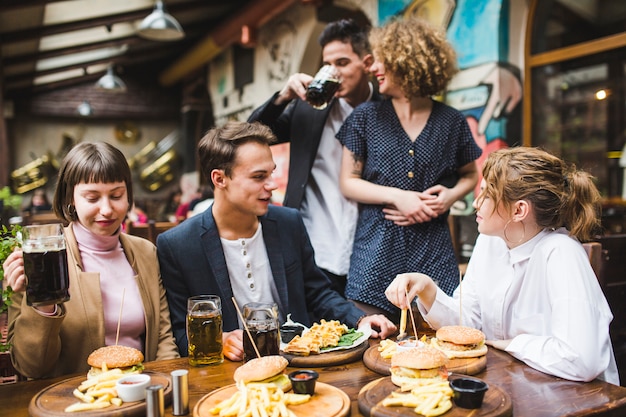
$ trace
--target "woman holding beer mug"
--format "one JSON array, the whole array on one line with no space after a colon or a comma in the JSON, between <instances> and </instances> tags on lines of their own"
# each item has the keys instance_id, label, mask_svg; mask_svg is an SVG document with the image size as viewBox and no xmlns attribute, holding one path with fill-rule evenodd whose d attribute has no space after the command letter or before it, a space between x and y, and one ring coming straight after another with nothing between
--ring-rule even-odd
<instances>
[{"instance_id":1,"label":"woman holding beer mug","mask_svg":"<svg viewBox=\"0 0 626 417\"><path fill-rule=\"evenodd\" d=\"M147 240L121 233L121 227L133 202L131 173L125 157L118 149L106 143L92 143L84 142L75 146L64 159L59 172L53 207L57 216L69 224L64 230L67 252L70 300L62 303L50 305L29 305L24 293L27 287L22 250L17 250L8 257L3 266L7 283L15 291L9 310L9 328L8 341L12 346L11 355L17 370L26 377L41 378L88 371L87 356L101 346L118 344L136 348L143 352L146 361L180 357L172 335L168 305L161 281L155 246Z\"/></svg>"},{"instance_id":2,"label":"woman holding beer mug","mask_svg":"<svg viewBox=\"0 0 626 417\"><path fill-rule=\"evenodd\" d=\"M574 381L588 381L598 378L614 384L620 384L609 333L609 325L613 317L581 242L590 239L599 226L600 195L589 174L575 169L549 153L533 148L518 147L490 153L484 165L481 191L474 203L479 235L463 281L451 298L442 292L426 274L414 273L399 274L386 290L386 296L394 304L403 309L417 295L417 304L425 320L434 328L461 323L482 330L491 346L503 350L532 367L546 373Z\"/></svg>"}]
</instances>

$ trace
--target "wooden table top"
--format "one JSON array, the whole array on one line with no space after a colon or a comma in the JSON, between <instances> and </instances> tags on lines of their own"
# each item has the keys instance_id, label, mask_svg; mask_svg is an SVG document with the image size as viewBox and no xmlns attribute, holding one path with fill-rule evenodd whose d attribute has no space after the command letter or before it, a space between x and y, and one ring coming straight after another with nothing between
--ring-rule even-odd
<instances>
[{"instance_id":1,"label":"wooden table top","mask_svg":"<svg viewBox=\"0 0 626 417\"><path fill-rule=\"evenodd\" d=\"M573 382L550 376L535 370L516 360L506 353L490 348L487 359L487 369L475 376L497 386L509 394L512 400L514 416L542 417L599 415L606 416L626 416L626 388L610 384L597 380L587 383ZM189 367L186 357L179 359L145 363L146 369L168 374L175 369L189 369L189 402L191 415L196 404L202 397L214 390L235 383L232 379L233 372L242 363L226 361L221 365L205 367ZM369 382L382 377L365 367L361 360L350 364L315 369L320 373L319 381L338 387L347 393L351 400L351 416L360 416L357 400L359 390ZM2 402L0 409L0 415L16 417L28 416L28 405L33 396L52 383L68 379L66 377L52 379L21 382L12 384L0 385L0 398ZM171 416L171 406L166 408L165 416Z\"/></svg>"}]
</instances>

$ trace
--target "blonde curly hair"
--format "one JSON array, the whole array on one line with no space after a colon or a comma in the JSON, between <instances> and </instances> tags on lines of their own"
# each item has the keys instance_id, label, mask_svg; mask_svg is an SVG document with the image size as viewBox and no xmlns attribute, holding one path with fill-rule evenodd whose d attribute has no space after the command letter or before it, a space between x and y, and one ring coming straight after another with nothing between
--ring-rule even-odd
<instances>
[{"instance_id":1,"label":"blonde curly hair","mask_svg":"<svg viewBox=\"0 0 626 417\"><path fill-rule=\"evenodd\" d=\"M375 58L384 64L387 73L400 87L403 92L408 98L432 96L444 91L448 83L458 70L456 63L456 54L453 48L442 33L436 30L426 21L416 18L396 18L383 26L372 29L370 33L370 41Z\"/></svg>"}]
</instances>

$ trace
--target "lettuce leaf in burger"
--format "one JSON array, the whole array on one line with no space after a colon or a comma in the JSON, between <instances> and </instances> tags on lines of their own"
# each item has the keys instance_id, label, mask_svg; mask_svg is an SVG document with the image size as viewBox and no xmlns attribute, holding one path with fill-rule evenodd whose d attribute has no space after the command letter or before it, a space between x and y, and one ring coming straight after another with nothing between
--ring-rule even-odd
<instances>
[{"instance_id":1,"label":"lettuce leaf in burger","mask_svg":"<svg viewBox=\"0 0 626 417\"><path fill-rule=\"evenodd\" d=\"M246 384L250 382L268 383L272 383L279 387L284 392L291 390L291 382L286 374L282 373L289 363L284 357L277 355L272 355L253 359L249 361L235 370L233 377L237 384L241 383Z\"/></svg>"},{"instance_id":2,"label":"lettuce leaf in burger","mask_svg":"<svg viewBox=\"0 0 626 417\"><path fill-rule=\"evenodd\" d=\"M103 372L104 366L108 370L117 368L121 369L123 373L141 373L144 368L142 363L144 359L143 353L135 348L125 346L116 345L112 346L105 346L94 351L87 357L87 363L92 367L87 374L89 379Z\"/></svg>"}]
</instances>

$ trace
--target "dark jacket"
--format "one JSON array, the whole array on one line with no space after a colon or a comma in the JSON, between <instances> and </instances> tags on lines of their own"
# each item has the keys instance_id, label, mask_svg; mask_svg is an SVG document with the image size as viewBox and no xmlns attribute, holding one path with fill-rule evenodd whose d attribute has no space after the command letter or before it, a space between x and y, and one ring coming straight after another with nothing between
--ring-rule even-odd
<instances>
[{"instance_id":1,"label":"dark jacket","mask_svg":"<svg viewBox=\"0 0 626 417\"><path fill-rule=\"evenodd\" d=\"M324 110L317 110L305 102L299 99L295 99L290 102L279 105L273 104L278 94L278 92L249 116L248 122L258 121L268 126L276 136L279 143L290 142L290 159L288 177L288 182L283 205L299 209L301 205L308 180L318 149L326 120L332 107L336 103L335 99ZM380 100L380 95L375 91L371 99L376 101Z\"/></svg>"},{"instance_id":2,"label":"dark jacket","mask_svg":"<svg viewBox=\"0 0 626 417\"><path fill-rule=\"evenodd\" d=\"M237 313L232 301L233 293L223 250L211 208L201 214L186 220L178 226L159 235L157 242L157 249L163 282L166 289L170 308L172 325L177 344L182 355L187 355L187 342L185 325L188 297L195 295L212 294L220 296L222 302L223 330L228 332L239 328ZM283 318L290 312L292 319L308 326L321 319L337 319L353 328L363 312L330 288L330 282L315 263L312 248L301 217L296 210L283 207L270 206L267 214L260 218L265 243L273 276L280 299Z\"/></svg>"}]
</instances>

